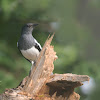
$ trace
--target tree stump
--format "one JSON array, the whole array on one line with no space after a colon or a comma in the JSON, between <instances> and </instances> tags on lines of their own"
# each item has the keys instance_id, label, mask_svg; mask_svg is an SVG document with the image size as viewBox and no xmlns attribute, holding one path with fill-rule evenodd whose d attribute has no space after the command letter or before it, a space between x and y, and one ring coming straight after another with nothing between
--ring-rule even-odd
<instances>
[{"instance_id":1,"label":"tree stump","mask_svg":"<svg viewBox=\"0 0 100 100\"><path fill-rule=\"evenodd\" d=\"M55 74L51 75L52 71L53 73L54 67L53 63L57 58L56 53L53 48L54 47L50 45L54 35L54 33L51 37L49 36L45 43L41 52L36 62L35 66L32 66L32 69L30 75L24 78L23 80L17 88L10 89L6 89L4 93L0 95L0 100L79 100L80 98L79 94L78 94L74 92L74 88L81 86L83 81L89 81L89 76L85 75L78 75L69 73L65 74Z\"/></svg>"}]
</instances>

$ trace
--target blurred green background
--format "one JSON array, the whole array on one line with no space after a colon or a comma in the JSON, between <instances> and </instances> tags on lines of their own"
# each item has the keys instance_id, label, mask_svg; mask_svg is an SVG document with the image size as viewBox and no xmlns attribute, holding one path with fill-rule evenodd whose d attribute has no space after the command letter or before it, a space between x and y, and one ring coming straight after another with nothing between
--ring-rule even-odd
<instances>
[{"instance_id":1,"label":"blurred green background","mask_svg":"<svg viewBox=\"0 0 100 100\"><path fill-rule=\"evenodd\" d=\"M98 85L100 82L100 27L100 1L98 0L0 0L0 93L2 93L5 89L6 88L12 88L17 86L24 77L28 75L31 65L28 61L24 59L20 53L17 48L17 42L20 36L22 26L27 23L30 22L39 23L39 26L34 30L33 35L41 44L43 46L44 43L49 34L50 33L54 32L56 33L52 43L55 47L55 51L56 51L59 59L55 61L55 68L54 73L71 73L75 74L88 75L92 77L95 81L98 89L98 91L94 90L97 95L100 91L100 86ZM82 93L80 89L75 90L80 94L81 94L81 100L85 100L87 97ZM99 94L95 99L95 96L91 97L91 94L88 100L99 100L97 99L100 98Z\"/></svg>"}]
</instances>

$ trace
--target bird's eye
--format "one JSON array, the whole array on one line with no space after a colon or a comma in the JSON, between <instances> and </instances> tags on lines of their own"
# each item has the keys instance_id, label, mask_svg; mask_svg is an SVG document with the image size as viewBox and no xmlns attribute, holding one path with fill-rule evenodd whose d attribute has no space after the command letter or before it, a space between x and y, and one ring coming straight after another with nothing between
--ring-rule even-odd
<instances>
[{"instance_id":1,"label":"bird's eye","mask_svg":"<svg viewBox=\"0 0 100 100\"><path fill-rule=\"evenodd\" d=\"M32 25L28 25L26 26L30 28L31 26Z\"/></svg>"}]
</instances>

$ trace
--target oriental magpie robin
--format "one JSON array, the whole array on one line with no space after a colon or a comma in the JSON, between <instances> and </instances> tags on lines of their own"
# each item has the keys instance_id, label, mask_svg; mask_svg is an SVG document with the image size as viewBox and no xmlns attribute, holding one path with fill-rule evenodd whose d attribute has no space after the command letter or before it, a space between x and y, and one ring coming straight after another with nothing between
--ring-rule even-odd
<instances>
[{"instance_id":1,"label":"oriental magpie robin","mask_svg":"<svg viewBox=\"0 0 100 100\"><path fill-rule=\"evenodd\" d=\"M26 59L32 63L32 64L35 63L36 60L39 55L40 52L42 48L41 46L37 41L32 35L33 29L34 31L35 26L39 25L37 24L31 23L27 23L27 24L23 26L20 38L17 43L17 46L19 50L24 57Z\"/></svg>"}]
</instances>

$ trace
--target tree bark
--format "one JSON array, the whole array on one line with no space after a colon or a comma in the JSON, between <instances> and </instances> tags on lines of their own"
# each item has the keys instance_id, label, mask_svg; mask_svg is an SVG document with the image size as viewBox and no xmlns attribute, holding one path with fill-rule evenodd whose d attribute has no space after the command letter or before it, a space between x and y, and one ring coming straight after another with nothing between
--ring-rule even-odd
<instances>
[{"instance_id":1,"label":"tree bark","mask_svg":"<svg viewBox=\"0 0 100 100\"><path fill-rule=\"evenodd\" d=\"M54 67L53 63L57 58L56 53L53 48L54 47L50 45L54 35L54 33L51 37L49 36L45 43L43 48L36 62L36 63L32 68L31 72L29 76L25 77L18 87L13 89L6 89L4 93L0 95L0 100L79 100L80 97L79 94L78 94L74 92L74 88L81 86L83 81L89 81L89 77L87 75L83 75L69 74L55 74L51 75L52 71L53 73Z\"/></svg>"}]
</instances>

